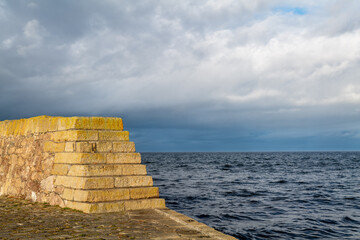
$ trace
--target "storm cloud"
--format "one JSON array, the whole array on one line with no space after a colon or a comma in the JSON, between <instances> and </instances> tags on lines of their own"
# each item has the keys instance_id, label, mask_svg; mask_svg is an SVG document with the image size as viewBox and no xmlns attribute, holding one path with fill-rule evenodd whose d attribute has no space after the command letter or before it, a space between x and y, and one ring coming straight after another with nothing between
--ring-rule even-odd
<instances>
[{"instance_id":1,"label":"storm cloud","mask_svg":"<svg viewBox=\"0 0 360 240\"><path fill-rule=\"evenodd\" d=\"M44 115L79 116L96 115L123 117L126 129L131 130L131 139L135 141L139 151L245 151L268 150L360 150L360 16L358 12L360 5L359 1L302 1L266 0L242 1L237 0L161 1L141 1L85 0L71 1L39 0L35 1L15 0L10 1L0 0L0 120Z\"/></svg>"}]
</instances>

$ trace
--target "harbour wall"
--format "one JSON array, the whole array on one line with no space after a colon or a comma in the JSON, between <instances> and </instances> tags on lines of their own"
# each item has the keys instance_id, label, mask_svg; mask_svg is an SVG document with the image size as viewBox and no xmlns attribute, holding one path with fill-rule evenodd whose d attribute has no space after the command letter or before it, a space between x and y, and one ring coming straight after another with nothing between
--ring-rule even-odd
<instances>
[{"instance_id":1,"label":"harbour wall","mask_svg":"<svg viewBox=\"0 0 360 240\"><path fill-rule=\"evenodd\" d=\"M54 205L76 209L89 213L116 212L130 210L153 208L165 208L165 201L159 197L159 189L153 186L152 177L147 175L146 166L141 163L141 155L135 151L135 144L129 140L129 132L123 130L122 118L89 117L60 117L41 116L25 119L0 121L0 195L5 195L28 199L37 202L44 202Z\"/></svg>"}]
</instances>

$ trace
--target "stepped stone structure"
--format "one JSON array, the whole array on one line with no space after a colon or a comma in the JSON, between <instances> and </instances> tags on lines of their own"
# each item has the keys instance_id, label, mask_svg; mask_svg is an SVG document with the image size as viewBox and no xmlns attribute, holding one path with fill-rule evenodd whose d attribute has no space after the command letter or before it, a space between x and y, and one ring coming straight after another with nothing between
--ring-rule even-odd
<instances>
[{"instance_id":1,"label":"stepped stone structure","mask_svg":"<svg viewBox=\"0 0 360 240\"><path fill-rule=\"evenodd\" d=\"M129 141L129 131L123 131L122 118L84 117L58 117L40 116L34 118L6 121L0 122L0 195L13 196L75 209L88 213L116 212L120 211L153 208L165 208L165 201L159 197L158 187L153 187L152 177L147 175L146 166L141 164L141 155L135 152L135 143Z\"/></svg>"}]
</instances>

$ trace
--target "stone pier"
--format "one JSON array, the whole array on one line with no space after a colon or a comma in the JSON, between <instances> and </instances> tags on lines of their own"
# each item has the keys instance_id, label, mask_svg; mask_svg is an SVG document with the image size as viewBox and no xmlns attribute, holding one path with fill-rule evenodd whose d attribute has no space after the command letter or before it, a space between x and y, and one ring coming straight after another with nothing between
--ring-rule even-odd
<instances>
[{"instance_id":1,"label":"stone pier","mask_svg":"<svg viewBox=\"0 0 360 240\"><path fill-rule=\"evenodd\" d=\"M135 152L135 144L129 140L129 132L123 130L122 118L86 117L56 117L42 116L27 119L4 121L0 122L0 195L4 195L27 199L36 202L43 202L79 210L89 213L119 212L129 210L160 208L165 208L165 201L159 197L158 188L153 186L152 177L147 175L146 166L141 164L141 155Z\"/></svg>"}]
</instances>

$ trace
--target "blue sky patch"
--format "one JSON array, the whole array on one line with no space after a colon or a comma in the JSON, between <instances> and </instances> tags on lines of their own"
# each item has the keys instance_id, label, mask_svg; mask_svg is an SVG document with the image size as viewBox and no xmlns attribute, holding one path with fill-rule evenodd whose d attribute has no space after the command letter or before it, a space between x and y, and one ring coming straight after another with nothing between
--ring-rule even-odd
<instances>
[{"instance_id":1,"label":"blue sky patch","mask_svg":"<svg viewBox=\"0 0 360 240\"><path fill-rule=\"evenodd\" d=\"M292 13L296 15L303 15L307 14L307 10L305 8L295 7L296 8L292 7L277 7L279 8L275 8L274 11L277 12L288 13Z\"/></svg>"}]
</instances>

